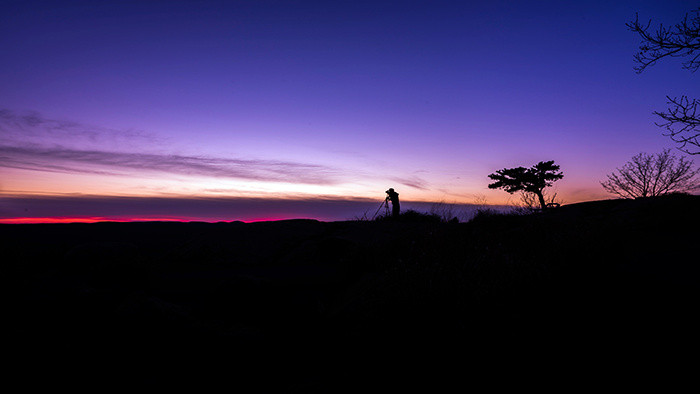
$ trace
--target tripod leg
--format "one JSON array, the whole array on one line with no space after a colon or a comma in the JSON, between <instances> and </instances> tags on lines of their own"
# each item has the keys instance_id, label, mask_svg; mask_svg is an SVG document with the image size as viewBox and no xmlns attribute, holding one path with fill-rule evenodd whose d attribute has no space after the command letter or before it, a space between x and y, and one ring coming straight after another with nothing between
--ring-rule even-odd
<instances>
[{"instance_id":1,"label":"tripod leg","mask_svg":"<svg viewBox=\"0 0 700 394\"><path fill-rule=\"evenodd\" d=\"M386 200L384 200L380 205L375 213L372 218L372 220L374 220L383 206L386 204Z\"/></svg>"}]
</instances>

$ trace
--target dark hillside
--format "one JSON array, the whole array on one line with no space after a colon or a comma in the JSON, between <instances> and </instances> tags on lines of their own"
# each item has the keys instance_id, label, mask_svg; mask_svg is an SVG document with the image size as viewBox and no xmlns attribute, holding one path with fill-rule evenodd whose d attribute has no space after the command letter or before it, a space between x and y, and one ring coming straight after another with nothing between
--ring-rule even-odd
<instances>
[{"instance_id":1,"label":"dark hillside","mask_svg":"<svg viewBox=\"0 0 700 394\"><path fill-rule=\"evenodd\" d=\"M160 387L221 385L225 388L267 392L347 392L447 387L471 388L479 384L518 386L533 383L540 387L563 382L574 387L640 383L674 374L674 382L693 367L680 356L697 350L699 273L697 264L699 196L675 195L651 199L597 201L564 206L542 214L480 216L469 224L442 223L416 216L396 221L326 223L308 220L253 223L129 223L0 225L3 255L3 284L9 295L5 323L10 329L8 354L15 365L11 375L28 384L108 386L146 384Z\"/></svg>"}]
</instances>

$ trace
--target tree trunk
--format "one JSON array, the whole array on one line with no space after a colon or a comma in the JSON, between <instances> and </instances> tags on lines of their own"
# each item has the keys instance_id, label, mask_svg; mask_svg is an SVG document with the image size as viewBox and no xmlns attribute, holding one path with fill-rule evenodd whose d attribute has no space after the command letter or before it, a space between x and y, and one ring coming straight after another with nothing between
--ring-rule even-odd
<instances>
[{"instance_id":1,"label":"tree trunk","mask_svg":"<svg viewBox=\"0 0 700 394\"><path fill-rule=\"evenodd\" d=\"M546 203L542 192L540 191L536 192L535 193L539 200L541 207L542 210L544 211L546 208Z\"/></svg>"}]
</instances>

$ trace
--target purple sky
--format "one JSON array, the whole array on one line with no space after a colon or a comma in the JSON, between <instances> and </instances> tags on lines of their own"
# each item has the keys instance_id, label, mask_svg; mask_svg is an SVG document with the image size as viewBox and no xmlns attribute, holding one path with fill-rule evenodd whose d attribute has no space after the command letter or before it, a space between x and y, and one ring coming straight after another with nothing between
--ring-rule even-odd
<instances>
[{"instance_id":1,"label":"purple sky","mask_svg":"<svg viewBox=\"0 0 700 394\"><path fill-rule=\"evenodd\" d=\"M55 208L34 217L109 216L114 203L126 211L121 214L143 217L150 200L168 198L190 206L191 216L214 220L217 214L199 207L201 198L240 202L239 214L221 209L220 221L249 217L294 217L300 204L319 198L346 207L339 200L382 201L386 189L393 186L405 201L488 202L499 204L518 200L502 191L487 189L488 174L505 167L529 166L543 160L556 160L566 176L554 188L565 203L608 197L598 182L641 150L652 154L674 145L655 125L653 111L665 109L665 95L694 94L698 89L697 76L681 68L680 60L670 59L636 75L632 58L640 40L624 26L639 13L640 19L673 24L700 5L697 1L422 1L170 1L4 1L0 21L0 184L0 219L34 215L37 206ZM353 217L347 209L307 208L303 216L332 220ZM163 217L162 208L149 215ZM276 208L265 216L265 206ZM43 204L47 199L64 204Z\"/></svg>"}]
</instances>

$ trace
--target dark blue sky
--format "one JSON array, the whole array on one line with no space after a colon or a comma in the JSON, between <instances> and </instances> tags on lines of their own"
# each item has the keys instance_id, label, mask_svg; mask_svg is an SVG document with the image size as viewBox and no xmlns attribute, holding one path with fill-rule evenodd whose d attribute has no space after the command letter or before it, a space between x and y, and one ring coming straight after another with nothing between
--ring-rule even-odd
<instances>
[{"instance_id":1,"label":"dark blue sky","mask_svg":"<svg viewBox=\"0 0 700 394\"><path fill-rule=\"evenodd\" d=\"M673 145L654 124L653 110L663 110L666 95L692 94L698 90L697 78L672 59L635 75L632 59L640 40L624 26L639 12L640 19L673 24L700 4L693 1L454 1L346 1L176 1L5 1L0 19L0 105L1 193L8 195L62 195L280 198L383 198L383 190L394 186L407 200L468 202L484 197L495 203L507 202L509 194L486 189L488 174L506 166L529 166L541 160L555 160L566 174L557 189L566 202L607 197L597 182L639 151L656 152Z\"/></svg>"}]
</instances>

